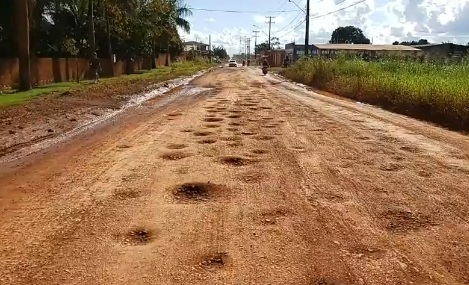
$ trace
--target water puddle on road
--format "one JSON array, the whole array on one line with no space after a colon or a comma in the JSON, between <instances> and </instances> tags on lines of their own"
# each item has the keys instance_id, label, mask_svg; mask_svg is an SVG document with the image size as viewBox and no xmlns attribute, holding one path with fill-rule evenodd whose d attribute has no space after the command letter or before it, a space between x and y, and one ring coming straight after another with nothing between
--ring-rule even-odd
<instances>
[{"instance_id":1,"label":"water puddle on road","mask_svg":"<svg viewBox=\"0 0 469 285\"><path fill-rule=\"evenodd\" d=\"M178 78L161 83L149 86L148 89L149 91L130 96L127 102L119 109L107 109L99 116L94 117L86 121L82 124L69 131L63 133L56 136L25 147L15 152L10 153L1 158L0 159L0 163L10 162L19 158L30 155L58 143L63 142L97 126L116 118L118 115L123 113L132 108L137 108L141 106L146 102L159 96L163 96L168 92L177 88L181 88L157 104L153 104L152 108L162 107L176 100L181 97L186 97L195 96L204 92L211 90L211 88L203 88L192 85L190 83L193 79L206 73L206 71L201 71L192 76Z\"/></svg>"}]
</instances>

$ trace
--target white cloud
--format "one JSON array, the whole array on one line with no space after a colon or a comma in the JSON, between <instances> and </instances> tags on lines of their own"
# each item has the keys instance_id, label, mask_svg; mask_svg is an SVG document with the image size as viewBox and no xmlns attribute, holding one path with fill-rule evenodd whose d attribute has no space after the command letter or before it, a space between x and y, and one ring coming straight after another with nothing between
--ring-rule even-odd
<instances>
[{"instance_id":1,"label":"white cloud","mask_svg":"<svg viewBox=\"0 0 469 285\"><path fill-rule=\"evenodd\" d=\"M207 18L209 19L205 19L205 21L209 22L213 22L217 21L213 18Z\"/></svg>"},{"instance_id":2,"label":"white cloud","mask_svg":"<svg viewBox=\"0 0 469 285\"><path fill-rule=\"evenodd\" d=\"M312 18L310 22L310 43L320 43L328 41L333 30L340 26L353 25L362 29L367 37L371 39L377 44L391 43L396 40L400 41L424 38L432 42L452 41L466 44L469 40L469 26L466 21L469 17L469 0L366 0L360 4L327 16L323 15L354 3L358 0L322 0L319 9L312 10ZM295 40L300 43L304 43L305 24L300 24L303 15L294 13L284 13L274 19L276 24L272 24L272 36L280 37L282 44ZM230 53L239 52L239 37L252 36L251 25L255 24L267 32L267 27L265 15L254 15L252 24L245 24L246 28L241 27L223 30L212 35L212 43L225 46ZM205 32L195 31L186 36L192 40L196 36L200 39L209 35ZM267 40L267 36L261 32L258 39L259 42ZM297 1L299 6L303 7L306 0Z\"/></svg>"}]
</instances>

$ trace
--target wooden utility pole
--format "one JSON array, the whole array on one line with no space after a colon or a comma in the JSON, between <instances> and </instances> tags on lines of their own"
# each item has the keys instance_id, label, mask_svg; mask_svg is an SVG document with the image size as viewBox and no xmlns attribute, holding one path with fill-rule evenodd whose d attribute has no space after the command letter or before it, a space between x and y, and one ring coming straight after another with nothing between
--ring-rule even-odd
<instances>
[{"instance_id":1,"label":"wooden utility pole","mask_svg":"<svg viewBox=\"0 0 469 285\"><path fill-rule=\"evenodd\" d=\"M267 22L269 25L268 40L269 52L271 49L271 25L276 22L272 22L272 18L276 18L275 17L269 16L265 17L269 19L269 21Z\"/></svg>"},{"instance_id":2,"label":"wooden utility pole","mask_svg":"<svg viewBox=\"0 0 469 285\"><path fill-rule=\"evenodd\" d=\"M306 25L305 30L305 53L304 53L307 57L308 53L309 47L309 27L310 9L310 0L307 0L306 9L306 17L305 21Z\"/></svg>"},{"instance_id":3,"label":"wooden utility pole","mask_svg":"<svg viewBox=\"0 0 469 285\"><path fill-rule=\"evenodd\" d=\"M254 32L253 30L255 40L254 47L254 51L255 59L253 60L257 60L257 42L258 34L260 31L255 30Z\"/></svg>"},{"instance_id":4,"label":"wooden utility pole","mask_svg":"<svg viewBox=\"0 0 469 285\"><path fill-rule=\"evenodd\" d=\"M20 86L20 90L24 91L32 89L31 83L30 50L30 36L29 11L28 0L16 0L16 10L18 34L17 43L19 63Z\"/></svg>"}]
</instances>

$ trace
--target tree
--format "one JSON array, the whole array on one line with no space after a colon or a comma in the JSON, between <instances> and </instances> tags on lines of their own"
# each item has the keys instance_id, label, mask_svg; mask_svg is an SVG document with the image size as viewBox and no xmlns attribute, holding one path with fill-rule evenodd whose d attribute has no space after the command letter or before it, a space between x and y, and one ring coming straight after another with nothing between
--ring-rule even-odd
<instances>
[{"instance_id":1,"label":"tree","mask_svg":"<svg viewBox=\"0 0 469 285\"><path fill-rule=\"evenodd\" d=\"M265 41L265 42L258 44L255 48L256 54L260 54L260 53L269 51L270 49L268 41ZM280 49L280 42L278 37L272 37L271 40L271 45L272 49Z\"/></svg>"},{"instance_id":2,"label":"tree","mask_svg":"<svg viewBox=\"0 0 469 285\"><path fill-rule=\"evenodd\" d=\"M330 39L329 43L334 44L342 44L346 43L355 44L370 44L370 40L364 35L362 30L359 28L352 26L346 26L344 27L340 27L334 30L331 36L331 41Z\"/></svg>"},{"instance_id":3,"label":"tree","mask_svg":"<svg viewBox=\"0 0 469 285\"><path fill-rule=\"evenodd\" d=\"M16 22L18 31L17 40L18 49L19 67L20 87L19 89L23 91L31 89L30 55L30 32L29 9L29 0L16 0Z\"/></svg>"},{"instance_id":4,"label":"tree","mask_svg":"<svg viewBox=\"0 0 469 285\"><path fill-rule=\"evenodd\" d=\"M417 41L414 40L410 41L403 41L399 43L400 42L396 41L392 44L395 45L409 45L407 46L414 45L422 45L429 44L428 40L424 39L420 39Z\"/></svg>"},{"instance_id":5,"label":"tree","mask_svg":"<svg viewBox=\"0 0 469 285\"><path fill-rule=\"evenodd\" d=\"M226 50L223 46L214 46L212 50L214 56L215 56L221 59L225 59L229 58L229 56Z\"/></svg>"}]
</instances>

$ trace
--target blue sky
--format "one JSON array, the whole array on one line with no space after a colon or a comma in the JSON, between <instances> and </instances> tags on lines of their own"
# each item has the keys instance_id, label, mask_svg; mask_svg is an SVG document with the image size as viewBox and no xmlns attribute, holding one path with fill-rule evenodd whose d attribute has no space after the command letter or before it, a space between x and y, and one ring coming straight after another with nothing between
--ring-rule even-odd
<instances>
[{"instance_id":1,"label":"blue sky","mask_svg":"<svg viewBox=\"0 0 469 285\"><path fill-rule=\"evenodd\" d=\"M339 26L352 25L360 27L364 32L374 43L379 44L391 43L396 40L407 40L425 38L433 42L450 41L464 43L469 42L469 25L465 19L469 18L469 0L311 0L310 43L323 43L328 41L333 30ZM251 37L251 47L255 46L252 30L260 30L258 41L267 41L268 26L266 16L275 16L272 32L272 37L279 37L282 44L295 41L304 43L305 25L300 22L304 19L304 13L295 5L287 0L238 0L234 1L208 0L185 0L186 4L194 9L193 16L188 19L192 26L190 34L181 33L184 40L196 40L208 43L208 34L212 35L212 45L223 45L231 55L240 50L239 38ZM252 11L256 13L234 13L207 11L202 11L197 9ZM306 0L293 0L301 7L305 7ZM286 11L282 12L269 13L269 11Z\"/></svg>"}]
</instances>

